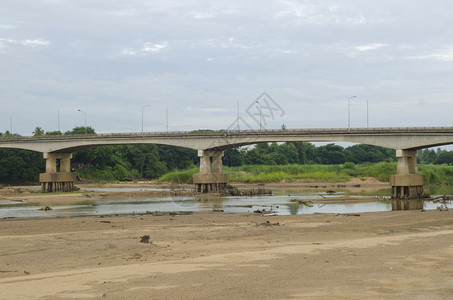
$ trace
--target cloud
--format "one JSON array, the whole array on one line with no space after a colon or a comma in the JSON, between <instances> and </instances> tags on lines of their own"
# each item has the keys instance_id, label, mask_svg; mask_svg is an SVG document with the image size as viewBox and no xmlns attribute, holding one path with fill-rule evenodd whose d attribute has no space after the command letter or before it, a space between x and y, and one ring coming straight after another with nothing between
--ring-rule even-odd
<instances>
[{"instance_id":1,"label":"cloud","mask_svg":"<svg viewBox=\"0 0 453 300\"><path fill-rule=\"evenodd\" d=\"M168 43L166 42L159 43L157 44L153 44L148 42L144 44L142 50L145 52L157 53L168 46Z\"/></svg>"},{"instance_id":2,"label":"cloud","mask_svg":"<svg viewBox=\"0 0 453 300\"><path fill-rule=\"evenodd\" d=\"M345 21L352 24L357 24L359 25L368 23L367 22L367 21L365 17L363 16L357 16L359 17L355 17L349 18Z\"/></svg>"},{"instance_id":3,"label":"cloud","mask_svg":"<svg viewBox=\"0 0 453 300\"><path fill-rule=\"evenodd\" d=\"M143 54L151 53L156 54L160 52L162 50L168 47L168 42L164 42L156 43L154 44L150 42L147 42L143 44L143 46L139 49L135 49L130 47L124 48L121 52L122 55L129 56L133 56Z\"/></svg>"},{"instance_id":4,"label":"cloud","mask_svg":"<svg viewBox=\"0 0 453 300\"><path fill-rule=\"evenodd\" d=\"M36 39L32 40L24 40L20 43L23 44L21 45L33 47L38 46L45 46L49 45L50 42L45 40L39 39Z\"/></svg>"},{"instance_id":5,"label":"cloud","mask_svg":"<svg viewBox=\"0 0 453 300\"><path fill-rule=\"evenodd\" d=\"M130 48L125 48L124 50L123 48L122 54L125 55L131 56L136 55L136 51L134 49Z\"/></svg>"},{"instance_id":6,"label":"cloud","mask_svg":"<svg viewBox=\"0 0 453 300\"><path fill-rule=\"evenodd\" d=\"M355 49L362 52L364 51L375 50L384 47L388 46L388 44L374 43L375 44L371 44L359 46L355 47Z\"/></svg>"},{"instance_id":7,"label":"cloud","mask_svg":"<svg viewBox=\"0 0 453 300\"><path fill-rule=\"evenodd\" d=\"M446 62L453 62L453 46L450 47L442 51L433 53L432 54L417 56L413 56L407 58L409 59L433 59Z\"/></svg>"},{"instance_id":8,"label":"cloud","mask_svg":"<svg viewBox=\"0 0 453 300\"><path fill-rule=\"evenodd\" d=\"M27 47L35 47L46 46L50 44L50 42L46 40L40 39L34 39L32 40L28 39L24 40L4 39L0 39L0 49L3 49L10 45L19 45Z\"/></svg>"},{"instance_id":9,"label":"cloud","mask_svg":"<svg viewBox=\"0 0 453 300\"><path fill-rule=\"evenodd\" d=\"M215 16L211 13L199 12L190 12L190 16L191 14L193 18L198 19L210 19L214 17Z\"/></svg>"},{"instance_id":10,"label":"cloud","mask_svg":"<svg viewBox=\"0 0 453 300\"><path fill-rule=\"evenodd\" d=\"M181 124L181 130L194 127L217 128L229 125L236 115L236 103L245 108L262 90L267 90L287 111L284 122L289 127L342 127L347 122L345 100L352 95L369 100L372 124L378 126L395 126L447 124L452 120L448 114L453 106L447 103L430 116L421 108L419 114L403 115L386 104L423 99L428 103L453 98L452 71L447 64L453 60L450 26L453 1L439 0L439 5L427 6L419 1L277 0L273 1L243 0L217 1L193 0L145 1L141 0L91 1L40 0L27 2L27 10L23 9L23 1L3 1L0 25L0 55L2 62L0 77L4 82L0 91L0 99L10 99L0 111L0 133L8 127L9 116L14 114L19 134L30 134L37 125L50 130L56 122L47 117L47 111L68 109L76 121L82 118L74 107L86 108L96 121L93 125L98 131L133 130L140 128L141 106L152 98L154 110L169 106L172 118ZM223 124L212 116L229 116ZM101 108L107 105L115 109L115 114ZM24 111L29 111L31 117L20 119ZM352 113L353 123L361 115ZM229 112L215 111L231 107ZM191 110L185 109L191 103Z\"/></svg>"}]
</instances>

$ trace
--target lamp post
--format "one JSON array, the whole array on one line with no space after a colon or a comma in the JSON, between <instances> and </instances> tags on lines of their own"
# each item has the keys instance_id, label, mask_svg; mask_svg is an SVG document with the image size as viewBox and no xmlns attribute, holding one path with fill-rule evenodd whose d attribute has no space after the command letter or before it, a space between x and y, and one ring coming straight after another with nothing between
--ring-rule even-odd
<instances>
[{"instance_id":1,"label":"lamp post","mask_svg":"<svg viewBox=\"0 0 453 300\"><path fill-rule=\"evenodd\" d=\"M367 103L367 128L369 128L369 106L368 99L366 105Z\"/></svg>"},{"instance_id":2,"label":"lamp post","mask_svg":"<svg viewBox=\"0 0 453 300\"><path fill-rule=\"evenodd\" d=\"M83 113L84 115L84 121L85 135L87 132L87 116L86 112L80 109L78 109L78 111Z\"/></svg>"},{"instance_id":3,"label":"lamp post","mask_svg":"<svg viewBox=\"0 0 453 300\"><path fill-rule=\"evenodd\" d=\"M356 96L352 96L348 98L348 133L350 130L350 101L352 98L356 98Z\"/></svg>"},{"instance_id":4,"label":"lamp post","mask_svg":"<svg viewBox=\"0 0 453 300\"><path fill-rule=\"evenodd\" d=\"M261 106L258 100L256 100L256 102L259 106L259 112L260 120L259 118L260 132L262 129L262 117Z\"/></svg>"},{"instance_id":5,"label":"lamp post","mask_svg":"<svg viewBox=\"0 0 453 300\"><path fill-rule=\"evenodd\" d=\"M148 104L149 105L146 105L142 106L142 135L144 131L144 108L147 107L152 106Z\"/></svg>"},{"instance_id":6,"label":"lamp post","mask_svg":"<svg viewBox=\"0 0 453 300\"><path fill-rule=\"evenodd\" d=\"M166 108L166 124L167 134L169 132L169 128L168 115L168 108Z\"/></svg>"}]
</instances>

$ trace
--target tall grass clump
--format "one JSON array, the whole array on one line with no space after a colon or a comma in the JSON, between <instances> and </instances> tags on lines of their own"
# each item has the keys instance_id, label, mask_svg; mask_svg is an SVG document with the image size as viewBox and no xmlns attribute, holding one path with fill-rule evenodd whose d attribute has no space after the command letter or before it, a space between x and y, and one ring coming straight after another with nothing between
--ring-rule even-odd
<instances>
[{"instance_id":1,"label":"tall grass clump","mask_svg":"<svg viewBox=\"0 0 453 300\"><path fill-rule=\"evenodd\" d=\"M289 182L297 180L301 180L307 182L341 182L348 181L351 177L346 173L342 171L342 166L338 165L299 165L294 164L290 165L247 165L236 167L226 167L224 172L230 175L230 181L237 182L251 183L266 182L279 182L284 181Z\"/></svg>"},{"instance_id":2,"label":"tall grass clump","mask_svg":"<svg viewBox=\"0 0 453 300\"><path fill-rule=\"evenodd\" d=\"M110 181L114 180L125 181L131 181L138 176L137 172L131 171L119 165L112 167L105 167L101 168L91 167L86 167L82 169L74 171L79 178L91 180L106 180Z\"/></svg>"},{"instance_id":3,"label":"tall grass clump","mask_svg":"<svg viewBox=\"0 0 453 300\"><path fill-rule=\"evenodd\" d=\"M373 177L380 181L389 181L390 175L395 174L396 172L396 163L394 162L380 162L378 163L370 163L357 165L357 176L366 177Z\"/></svg>"},{"instance_id":4,"label":"tall grass clump","mask_svg":"<svg viewBox=\"0 0 453 300\"><path fill-rule=\"evenodd\" d=\"M170 172L162 176L158 179L158 182L169 182L174 183L189 184L193 183L192 176L200 171L197 167L195 167L190 169L184 170L179 170Z\"/></svg>"},{"instance_id":5,"label":"tall grass clump","mask_svg":"<svg viewBox=\"0 0 453 300\"><path fill-rule=\"evenodd\" d=\"M425 176L425 182L428 184L436 184L453 185L453 166L442 164L444 165L436 165L428 164L426 165L419 165L419 173Z\"/></svg>"}]
</instances>

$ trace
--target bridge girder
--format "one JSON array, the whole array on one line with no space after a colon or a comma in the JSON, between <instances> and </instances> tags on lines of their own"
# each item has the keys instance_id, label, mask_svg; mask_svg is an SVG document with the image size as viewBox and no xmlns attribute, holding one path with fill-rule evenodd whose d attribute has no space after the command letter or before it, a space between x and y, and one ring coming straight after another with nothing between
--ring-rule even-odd
<instances>
[{"instance_id":1,"label":"bridge girder","mask_svg":"<svg viewBox=\"0 0 453 300\"><path fill-rule=\"evenodd\" d=\"M453 128L432 128L374 129L355 129L351 130L341 129L317 130L312 129L304 130L274 130L252 131L211 131L200 134L189 132L181 132L138 134L108 134L94 135L37 137L15 138L6 138L0 139L0 148L15 148L35 151L45 153L70 153L81 150L96 147L112 145L137 144L160 144L188 148L198 150L224 150L236 147L260 143L279 142L347 142L374 145L399 150L413 150L444 145L453 144Z\"/></svg>"}]
</instances>

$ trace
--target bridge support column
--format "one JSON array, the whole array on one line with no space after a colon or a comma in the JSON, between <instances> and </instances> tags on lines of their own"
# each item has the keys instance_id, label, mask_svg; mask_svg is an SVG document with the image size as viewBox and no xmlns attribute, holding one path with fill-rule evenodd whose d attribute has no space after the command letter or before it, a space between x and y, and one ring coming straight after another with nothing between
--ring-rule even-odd
<instances>
[{"instance_id":1,"label":"bridge support column","mask_svg":"<svg viewBox=\"0 0 453 300\"><path fill-rule=\"evenodd\" d=\"M212 192L216 192L226 187L228 183L228 175L223 173L223 169L222 158L224 154L223 151L207 150L199 150L198 155L200 158L200 172L193 175L193 182L195 185L198 192L207 193Z\"/></svg>"},{"instance_id":2,"label":"bridge support column","mask_svg":"<svg viewBox=\"0 0 453 300\"><path fill-rule=\"evenodd\" d=\"M46 160L46 172L40 174L39 178L41 185L41 192L68 192L78 190L74 185L74 182L76 178L74 174L70 172L70 160L72 157L72 153L44 153L44 157Z\"/></svg>"},{"instance_id":3,"label":"bridge support column","mask_svg":"<svg viewBox=\"0 0 453 300\"><path fill-rule=\"evenodd\" d=\"M397 175L390 175L390 183L392 187L392 199L419 199L423 197L424 176L419 174L418 175L417 162L417 150L396 150L397 162Z\"/></svg>"}]
</instances>

